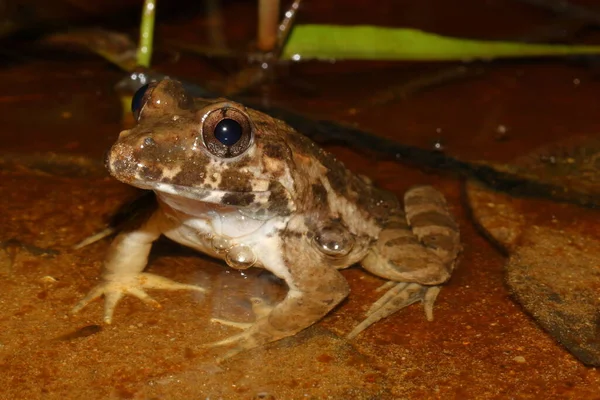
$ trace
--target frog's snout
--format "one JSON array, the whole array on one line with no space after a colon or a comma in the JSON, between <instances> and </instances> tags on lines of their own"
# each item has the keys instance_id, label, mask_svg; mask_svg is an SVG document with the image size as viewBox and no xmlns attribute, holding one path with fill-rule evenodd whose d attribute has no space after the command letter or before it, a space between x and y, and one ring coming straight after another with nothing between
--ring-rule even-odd
<instances>
[{"instance_id":1,"label":"frog's snout","mask_svg":"<svg viewBox=\"0 0 600 400\"><path fill-rule=\"evenodd\" d=\"M131 176L135 175L135 171L138 161L131 147L122 145L121 142L116 142L107 152L105 158L105 166L112 176L122 181L127 181Z\"/></svg>"}]
</instances>

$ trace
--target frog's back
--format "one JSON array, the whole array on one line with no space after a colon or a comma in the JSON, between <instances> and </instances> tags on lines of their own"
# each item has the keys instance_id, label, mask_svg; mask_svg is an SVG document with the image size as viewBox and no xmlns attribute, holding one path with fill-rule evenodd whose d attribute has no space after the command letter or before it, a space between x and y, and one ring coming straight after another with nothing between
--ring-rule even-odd
<instances>
[{"instance_id":1,"label":"frog's back","mask_svg":"<svg viewBox=\"0 0 600 400\"><path fill-rule=\"evenodd\" d=\"M380 225L389 218L390 214L402 213L399 201L393 193L375 187L368 178L353 172L331 154L321 148L308 138L290 128L286 133L287 144L290 148L295 168L295 190L299 207L308 213L312 213L324 219L341 219L350 228L370 227L369 231L377 231Z\"/></svg>"}]
</instances>

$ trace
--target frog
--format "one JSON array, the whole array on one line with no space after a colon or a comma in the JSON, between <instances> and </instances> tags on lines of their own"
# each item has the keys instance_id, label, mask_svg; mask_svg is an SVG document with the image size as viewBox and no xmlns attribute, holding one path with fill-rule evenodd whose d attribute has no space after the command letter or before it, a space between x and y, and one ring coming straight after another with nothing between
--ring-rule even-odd
<instances>
[{"instance_id":1,"label":"frog","mask_svg":"<svg viewBox=\"0 0 600 400\"><path fill-rule=\"evenodd\" d=\"M135 126L121 132L106 156L105 166L114 178L129 185L155 192L157 206L145 219L122 230L111 243L104 261L101 281L72 309L75 314L98 298L104 297L104 323L111 324L117 303L127 294L153 306L160 306L145 290L152 289L206 291L204 287L175 281L144 271L152 245L161 236L225 262L229 267L242 271L249 268L263 268L286 283L288 291L282 301L272 306L255 298L255 320L252 324L213 319L240 328L242 332L204 346L208 347L229 346L225 358L297 334L323 318L349 295L349 284L340 271L358 263L368 272L387 281L384 294L367 312L365 318L346 336L351 340L372 324L416 302L422 302L427 320L433 320L433 306L441 288L450 278L461 248L458 226L443 195L430 185L414 186L407 190L401 202L395 194L379 188L367 177L353 172L334 156L281 120L226 99L193 98L178 80L166 78L141 88L134 99Z\"/></svg>"}]
</instances>

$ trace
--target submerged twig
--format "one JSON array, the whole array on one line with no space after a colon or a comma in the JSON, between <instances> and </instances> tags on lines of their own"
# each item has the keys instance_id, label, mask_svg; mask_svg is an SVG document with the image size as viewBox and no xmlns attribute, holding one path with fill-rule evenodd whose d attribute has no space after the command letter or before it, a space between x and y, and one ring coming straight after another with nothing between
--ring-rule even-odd
<instances>
[{"instance_id":1,"label":"submerged twig","mask_svg":"<svg viewBox=\"0 0 600 400\"><path fill-rule=\"evenodd\" d=\"M392 160L413 166L480 180L495 189L515 195L548 198L556 201L570 203L592 208L600 208L600 196L573 188L563 187L552 183L536 181L534 177L511 170L510 166L492 163L463 161L442 152L414 147L390 140L362 130L333 121L325 120L315 120L289 110L271 107L265 107L237 96L230 96L231 100L236 101L285 121L295 129L321 144L341 144L362 153L376 154L378 158ZM219 97L199 86L188 82L183 82L190 95L202 97ZM162 74L154 72L151 78L158 80L164 78Z\"/></svg>"}]
</instances>

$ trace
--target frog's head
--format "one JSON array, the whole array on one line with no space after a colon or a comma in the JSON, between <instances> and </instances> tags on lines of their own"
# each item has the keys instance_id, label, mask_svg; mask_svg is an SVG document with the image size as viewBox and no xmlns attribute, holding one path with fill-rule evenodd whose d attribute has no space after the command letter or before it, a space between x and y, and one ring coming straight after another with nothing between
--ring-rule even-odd
<instances>
[{"instance_id":1,"label":"frog's head","mask_svg":"<svg viewBox=\"0 0 600 400\"><path fill-rule=\"evenodd\" d=\"M238 207L265 209L278 213L291 212L294 208L292 199L293 185L291 170L293 164L291 151L286 144L286 133L291 129L283 123L255 110L247 109L240 104L222 99L212 100L192 99L179 81L164 79L139 90L134 97L132 108L137 121L136 126L121 133L107 155L106 164L111 174L120 181L140 188L153 190L160 195L181 197L189 199Z\"/></svg>"}]
</instances>

